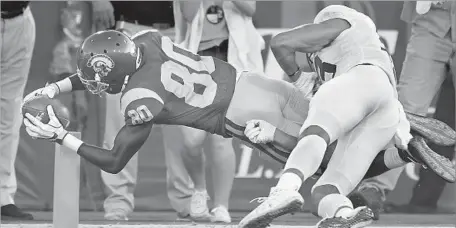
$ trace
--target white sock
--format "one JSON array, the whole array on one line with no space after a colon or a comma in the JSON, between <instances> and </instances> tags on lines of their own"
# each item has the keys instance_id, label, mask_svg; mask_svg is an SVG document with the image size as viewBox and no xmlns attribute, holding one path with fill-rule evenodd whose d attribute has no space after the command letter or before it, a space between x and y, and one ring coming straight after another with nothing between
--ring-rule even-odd
<instances>
[{"instance_id":1,"label":"white sock","mask_svg":"<svg viewBox=\"0 0 456 228\"><path fill-rule=\"evenodd\" d=\"M403 161L399 155L399 152L397 148L390 148L386 150L384 156L384 161L386 166L391 169L397 168L407 164L405 161Z\"/></svg>"},{"instance_id":2,"label":"white sock","mask_svg":"<svg viewBox=\"0 0 456 228\"><path fill-rule=\"evenodd\" d=\"M327 195L321 199L318 205L318 215L324 218L329 217L342 217L351 216L352 214L353 209L353 205L351 201L345 196L340 194L330 194L328 195Z\"/></svg>"},{"instance_id":3,"label":"white sock","mask_svg":"<svg viewBox=\"0 0 456 228\"><path fill-rule=\"evenodd\" d=\"M293 190L298 191L302 184L302 182L301 178L297 175L293 173L288 172L282 174L276 186L278 188Z\"/></svg>"},{"instance_id":4,"label":"white sock","mask_svg":"<svg viewBox=\"0 0 456 228\"><path fill-rule=\"evenodd\" d=\"M296 184L292 185L285 184L287 183L299 183L297 188L299 189L302 183L308 178L314 175L320 166L324 156L327 146L325 140L319 136L313 135L309 135L311 136L306 136L299 141L296 146L291 153L288 159L284 168L284 173L280 179L278 185L278 187L283 185L293 189L296 188ZM285 172L289 169L295 169L299 171L302 175L301 177L293 173ZM282 177L284 178L282 181Z\"/></svg>"}]
</instances>

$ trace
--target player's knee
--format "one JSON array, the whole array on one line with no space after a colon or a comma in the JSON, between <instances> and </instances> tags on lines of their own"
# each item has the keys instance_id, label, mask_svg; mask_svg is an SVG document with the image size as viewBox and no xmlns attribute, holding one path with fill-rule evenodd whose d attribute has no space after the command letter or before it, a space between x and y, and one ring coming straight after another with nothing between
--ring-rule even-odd
<instances>
[{"instance_id":1,"label":"player's knee","mask_svg":"<svg viewBox=\"0 0 456 228\"><path fill-rule=\"evenodd\" d=\"M317 186L312 189L311 197L312 201L311 208L313 214L317 216L318 216L318 207L321 200L326 196L332 194L337 194L340 192L339 191L336 186L327 184L319 186Z\"/></svg>"},{"instance_id":2,"label":"player's knee","mask_svg":"<svg viewBox=\"0 0 456 228\"><path fill-rule=\"evenodd\" d=\"M301 132L299 136L298 141L307 136L309 136L313 135L321 137L326 143L328 146L330 143L330 137L328 133L322 127L315 125L309 125L305 130Z\"/></svg>"}]
</instances>

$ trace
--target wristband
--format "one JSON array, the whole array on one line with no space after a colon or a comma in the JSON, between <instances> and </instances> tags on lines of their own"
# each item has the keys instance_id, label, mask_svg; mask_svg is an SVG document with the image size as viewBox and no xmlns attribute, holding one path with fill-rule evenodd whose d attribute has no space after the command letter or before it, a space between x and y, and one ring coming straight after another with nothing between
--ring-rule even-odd
<instances>
[{"instance_id":1,"label":"wristband","mask_svg":"<svg viewBox=\"0 0 456 228\"><path fill-rule=\"evenodd\" d=\"M84 142L72 135L67 133L65 137L64 137L62 141L62 145L65 146L74 151L77 152L79 148L80 148L83 143Z\"/></svg>"},{"instance_id":2,"label":"wristband","mask_svg":"<svg viewBox=\"0 0 456 228\"><path fill-rule=\"evenodd\" d=\"M72 91L72 83L68 76L67 78L66 78L55 83L59 90L59 94L61 92L63 92L63 93Z\"/></svg>"},{"instance_id":3,"label":"wristband","mask_svg":"<svg viewBox=\"0 0 456 228\"><path fill-rule=\"evenodd\" d=\"M58 87L57 83L52 83L48 86L54 87L55 91L56 91L55 95L58 95L60 92L61 91L59 85Z\"/></svg>"}]
</instances>

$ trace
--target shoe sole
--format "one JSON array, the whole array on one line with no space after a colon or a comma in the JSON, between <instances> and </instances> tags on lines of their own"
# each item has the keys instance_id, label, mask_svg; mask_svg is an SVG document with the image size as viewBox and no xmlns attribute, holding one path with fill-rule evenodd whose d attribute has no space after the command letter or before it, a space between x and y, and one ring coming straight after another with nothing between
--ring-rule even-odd
<instances>
[{"instance_id":1,"label":"shoe sole","mask_svg":"<svg viewBox=\"0 0 456 228\"><path fill-rule=\"evenodd\" d=\"M372 210L369 208L365 208L358 212L358 214L352 219L348 221L356 220L357 217L361 217L364 216L368 218L363 219L367 221L361 221L357 222L354 224L351 222L350 222L343 224L328 224L330 225L322 224L318 224L317 228L335 228L333 227L342 228L361 228L366 226L372 223L374 214Z\"/></svg>"},{"instance_id":2,"label":"shoe sole","mask_svg":"<svg viewBox=\"0 0 456 228\"><path fill-rule=\"evenodd\" d=\"M258 217L242 227L243 228L264 228L268 227L271 222L276 218L287 214L294 213L301 210L301 208L303 204L303 202L297 199L291 202L286 206L275 211L267 213L265 215Z\"/></svg>"},{"instance_id":3,"label":"shoe sole","mask_svg":"<svg viewBox=\"0 0 456 228\"><path fill-rule=\"evenodd\" d=\"M426 166L443 179L448 182L453 183L456 181L456 171L453 163L447 158L433 151L426 143L423 137L419 136L414 136L411 140L409 144L409 150L414 149L418 152L417 155L419 155L425 166Z\"/></svg>"},{"instance_id":4,"label":"shoe sole","mask_svg":"<svg viewBox=\"0 0 456 228\"><path fill-rule=\"evenodd\" d=\"M425 117L410 113L406 113L407 119L409 120L411 129L427 139L433 143L437 145L446 146L450 146L455 145L456 141L456 132L450 126L446 124L441 121L431 118Z\"/></svg>"}]
</instances>

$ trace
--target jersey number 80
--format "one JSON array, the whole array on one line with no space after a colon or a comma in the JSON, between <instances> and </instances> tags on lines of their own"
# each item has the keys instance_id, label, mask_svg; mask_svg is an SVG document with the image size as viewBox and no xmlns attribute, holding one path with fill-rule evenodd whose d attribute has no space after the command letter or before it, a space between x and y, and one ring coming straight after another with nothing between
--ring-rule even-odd
<instances>
[{"instance_id":1,"label":"jersey number 80","mask_svg":"<svg viewBox=\"0 0 456 228\"><path fill-rule=\"evenodd\" d=\"M176 47L168 37L162 37L162 49L167 56L183 64L183 65L171 60L164 62L161 67L161 80L166 90L172 93L179 98L184 98L185 103L194 107L204 108L212 104L215 98L217 90L217 84L212 78L211 74L215 71L215 64L213 59L209 57L195 55L188 51L178 47ZM198 84L204 87L203 92L199 93L195 92L195 85ZM172 78L173 75L179 77L182 82ZM195 72L190 73L189 69ZM175 48L178 52L174 51Z\"/></svg>"},{"instance_id":2,"label":"jersey number 80","mask_svg":"<svg viewBox=\"0 0 456 228\"><path fill-rule=\"evenodd\" d=\"M145 105L141 105L136 108L137 109L132 109L127 112L127 115L131 118L132 124L132 125L143 124L143 123L151 121L153 119L153 115L149 109Z\"/></svg>"}]
</instances>

